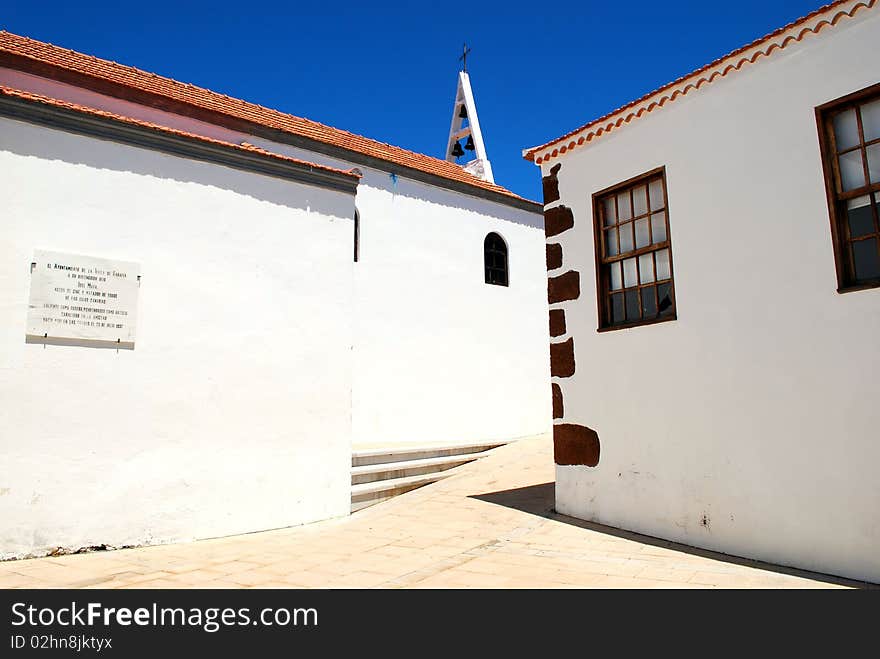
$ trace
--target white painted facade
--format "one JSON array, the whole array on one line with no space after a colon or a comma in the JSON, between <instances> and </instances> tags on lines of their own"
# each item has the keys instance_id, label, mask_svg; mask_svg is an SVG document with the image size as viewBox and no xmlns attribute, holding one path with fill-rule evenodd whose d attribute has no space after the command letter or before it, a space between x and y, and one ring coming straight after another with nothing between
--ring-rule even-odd
<instances>
[{"instance_id":1,"label":"white painted facade","mask_svg":"<svg viewBox=\"0 0 880 659\"><path fill-rule=\"evenodd\" d=\"M552 422L548 387L547 304L542 216L400 178L395 182L384 172L366 171L357 195L361 226L360 259L355 266L355 358L353 411L355 444L367 445L432 442L464 444L490 440L506 440L548 432ZM483 242L490 230L500 234L508 246L510 284L507 288L484 283Z\"/></svg>"},{"instance_id":2,"label":"white painted facade","mask_svg":"<svg viewBox=\"0 0 880 659\"><path fill-rule=\"evenodd\" d=\"M352 405L354 445L371 447L429 443L467 444L490 440L508 440L549 432L552 424L548 387L549 373L545 253L542 215L359 166L363 173L356 200L360 223L358 261L354 266L354 387ZM484 283L483 242L489 231L499 233L508 245L510 284L507 288ZM354 164L250 136L251 143L287 155L347 170Z\"/></svg>"},{"instance_id":3,"label":"white painted facade","mask_svg":"<svg viewBox=\"0 0 880 659\"><path fill-rule=\"evenodd\" d=\"M575 228L547 240L563 245L564 266L550 277L571 269L580 272L580 298L552 306L565 310L568 333L559 339L574 338L577 369L572 378L554 378L564 392L564 422L593 427L602 439L599 466L557 466L556 506L561 513L698 547L880 583L880 433L880 409L874 400L880 368L880 289L837 294L837 283L814 107L879 82L880 9L866 10L712 82L640 118L541 164L545 177L559 163L560 202L573 210ZM598 332L591 194L663 165L666 169L678 320L617 331Z\"/></svg>"},{"instance_id":4,"label":"white painted facade","mask_svg":"<svg viewBox=\"0 0 880 659\"><path fill-rule=\"evenodd\" d=\"M0 559L105 544L117 546L195 539L294 525L349 513L350 491L353 278L351 257L352 195L0 118L0 196L3 200L0 248L0 514ZM24 343L32 260L36 248L133 261L141 266L137 337L133 351Z\"/></svg>"},{"instance_id":5,"label":"white painted facade","mask_svg":"<svg viewBox=\"0 0 880 659\"><path fill-rule=\"evenodd\" d=\"M360 221L360 261L354 266L355 306L353 423L355 444L370 446L428 442L466 444L487 440L510 439L549 432L551 425L547 339L545 261L542 215L419 182L336 158L9 69L0 69L0 84L234 143L246 142L280 154L346 170L356 167L363 173L356 200ZM484 283L482 250L484 237L493 230L507 242L510 265L510 287L489 286Z\"/></svg>"},{"instance_id":6,"label":"white painted facade","mask_svg":"<svg viewBox=\"0 0 880 659\"><path fill-rule=\"evenodd\" d=\"M0 418L0 519L0 559L104 544L119 546L203 538L294 525L349 512L351 445L458 444L511 439L548 432L551 426L543 222L541 214L428 184L14 70L0 68L0 84L235 144L246 142L278 154L363 173L356 196L6 119L0 120L0 194L3 200L0 276ZM136 262L142 275L136 341L133 351L24 343L31 261L36 248ZM491 230L501 235L509 246L510 286L484 284L483 241ZM354 209L360 217L359 262L353 263Z\"/></svg>"}]
</instances>

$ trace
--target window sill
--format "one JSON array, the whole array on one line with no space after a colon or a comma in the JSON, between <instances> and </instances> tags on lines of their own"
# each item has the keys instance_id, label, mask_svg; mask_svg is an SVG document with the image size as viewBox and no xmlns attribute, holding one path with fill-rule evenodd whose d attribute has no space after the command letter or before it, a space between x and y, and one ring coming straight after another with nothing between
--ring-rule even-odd
<instances>
[{"instance_id":1,"label":"window sill","mask_svg":"<svg viewBox=\"0 0 880 659\"><path fill-rule=\"evenodd\" d=\"M651 320L601 327L597 329L597 333L602 333L619 330L636 328L644 326L655 325L661 323L677 320L677 315L674 313L671 315Z\"/></svg>"},{"instance_id":2,"label":"window sill","mask_svg":"<svg viewBox=\"0 0 880 659\"><path fill-rule=\"evenodd\" d=\"M876 281L867 282L845 286L838 287L837 292L839 294L844 294L852 292L867 290L876 288L880 288L880 280L874 280Z\"/></svg>"}]
</instances>

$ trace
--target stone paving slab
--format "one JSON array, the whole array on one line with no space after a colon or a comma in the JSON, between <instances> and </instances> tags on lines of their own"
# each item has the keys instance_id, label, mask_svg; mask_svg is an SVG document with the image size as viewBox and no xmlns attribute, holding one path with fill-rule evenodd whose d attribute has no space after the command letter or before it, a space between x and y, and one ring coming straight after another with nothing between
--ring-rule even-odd
<instances>
[{"instance_id":1,"label":"stone paving slab","mask_svg":"<svg viewBox=\"0 0 880 659\"><path fill-rule=\"evenodd\" d=\"M188 543L0 562L0 588L579 588L817 588L866 587L862 583L725 556L592 524L552 513L554 472L551 438L545 436L520 440L493 450L487 458L455 468L453 476L343 518L298 527Z\"/></svg>"}]
</instances>

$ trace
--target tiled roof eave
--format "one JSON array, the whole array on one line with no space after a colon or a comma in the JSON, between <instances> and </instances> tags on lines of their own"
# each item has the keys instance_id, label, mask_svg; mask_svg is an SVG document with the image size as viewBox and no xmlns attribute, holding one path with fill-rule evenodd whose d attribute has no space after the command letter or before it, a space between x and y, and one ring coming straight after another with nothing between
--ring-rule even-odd
<instances>
[{"instance_id":1,"label":"tiled roof eave","mask_svg":"<svg viewBox=\"0 0 880 659\"><path fill-rule=\"evenodd\" d=\"M523 150L523 157L540 165L572 150L581 147L650 113L665 106L681 97L769 56L776 51L787 47L855 15L859 11L874 8L879 0L838 0L816 10L808 15L714 61L701 68L631 102L562 136L542 145Z\"/></svg>"},{"instance_id":2,"label":"tiled roof eave","mask_svg":"<svg viewBox=\"0 0 880 659\"><path fill-rule=\"evenodd\" d=\"M246 143L235 144L119 115L40 95L0 86L0 116L28 121L42 125L197 159L225 165L240 169L325 187L354 194L361 176L355 172L342 170L278 154Z\"/></svg>"},{"instance_id":3,"label":"tiled roof eave","mask_svg":"<svg viewBox=\"0 0 880 659\"><path fill-rule=\"evenodd\" d=\"M30 62L46 75L48 71L58 71L77 78L75 83L86 87L89 80L103 87L102 94L112 87L109 94L132 100L124 93L136 93L155 102L145 103L163 109L163 103L176 104L266 130L272 130L308 145L322 145L356 157L344 159L355 162L366 157L376 163L386 163L385 170L399 169L401 174L412 172L441 186L539 213L540 205L517 195L496 184L475 177L456 164L407 150L309 120L158 75L3 31L0 31L0 58L20 60L15 66L25 66L20 62Z\"/></svg>"}]
</instances>

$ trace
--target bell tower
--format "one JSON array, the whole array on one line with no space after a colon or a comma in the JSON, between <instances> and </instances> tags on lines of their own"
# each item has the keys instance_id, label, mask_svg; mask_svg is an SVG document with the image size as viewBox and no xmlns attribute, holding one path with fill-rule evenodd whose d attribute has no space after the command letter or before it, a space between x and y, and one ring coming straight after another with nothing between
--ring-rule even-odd
<instances>
[{"instance_id":1,"label":"bell tower","mask_svg":"<svg viewBox=\"0 0 880 659\"><path fill-rule=\"evenodd\" d=\"M469 77L466 67L467 56L471 50L465 44L462 55L459 59L462 63L462 69L458 75L458 82L446 152L446 160L460 164L465 170L481 179L495 183L490 163L486 154ZM472 152L473 157L460 163L460 158L468 158L467 152ZM460 142L466 138L465 143Z\"/></svg>"}]
</instances>

